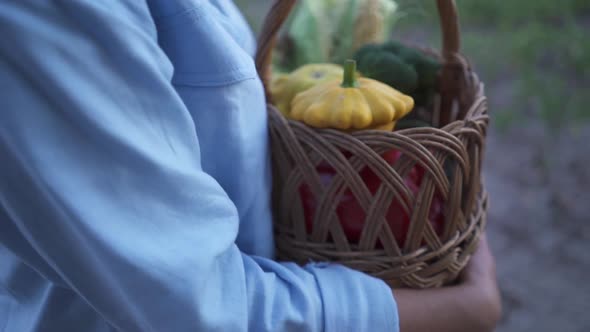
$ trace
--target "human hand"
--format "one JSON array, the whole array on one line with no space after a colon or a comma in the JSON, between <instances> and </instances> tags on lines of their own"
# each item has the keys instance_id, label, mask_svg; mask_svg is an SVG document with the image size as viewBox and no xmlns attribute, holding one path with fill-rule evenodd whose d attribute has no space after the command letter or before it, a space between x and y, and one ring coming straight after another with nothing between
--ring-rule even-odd
<instances>
[{"instance_id":1,"label":"human hand","mask_svg":"<svg viewBox=\"0 0 590 332\"><path fill-rule=\"evenodd\" d=\"M500 319L502 310L501 305L501 298L497 281L495 259L490 249L487 238L487 234L484 233L481 238L477 249L472 256L468 264L462 274L460 280L461 282L460 287L465 287L472 293L479 294L478 299L478 303L481 310L479 310L480 319L488 326L492 329L496 326Z\"/></svg>"},{"instance_id":2,"label":"human hand","mask_svg":"<svg viewBox=\"0 0 590 332\"><path fill-rule=\"evenodd\" d=\"M424 331L451 332L490 332L494 330L501 316L501 302L497 283L495 261L488 244L486 235L483 233L478 248L463 272L457 285L433 289L416 290L412 289L393 289L398 306L401 330L403 332L420 332Z\"/></svg>"}]
</instances>

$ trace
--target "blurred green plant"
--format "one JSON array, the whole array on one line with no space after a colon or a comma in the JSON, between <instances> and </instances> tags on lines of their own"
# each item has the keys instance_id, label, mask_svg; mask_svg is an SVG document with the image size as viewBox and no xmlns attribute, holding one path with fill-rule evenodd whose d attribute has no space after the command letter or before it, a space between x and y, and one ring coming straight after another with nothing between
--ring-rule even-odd
<instances>
[{"instance_id":1,"label":"blurred green plant","mask_svg":"<svg viewBox=\"0 0 590 332\"><path fill-rule=\"evenodd\" d=\"M555 128L590 119L590 48L587 32L590 28L590 0L530 0L508 1L468 0L457 1L462 28L462 52L468 56L487 85L495 123L502 129L531 117L539 116L547 125ZM426 42L439 44L438 19L434 1L422 1L400 0L400 7L408 14L398 24L395 36L414 35L417 31L426 32Z\"/></svg>"}]
</instances>

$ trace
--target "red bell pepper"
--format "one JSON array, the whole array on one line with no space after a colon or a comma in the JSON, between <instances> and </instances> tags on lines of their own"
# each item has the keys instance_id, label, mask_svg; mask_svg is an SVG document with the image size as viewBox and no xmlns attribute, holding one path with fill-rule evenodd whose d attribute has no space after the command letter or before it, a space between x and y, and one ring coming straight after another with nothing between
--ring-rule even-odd
<instances>
[{"instance_id":1,"label":"red bell pepper","mask_svg":"<svg viewBox=\"0 0 590 332\"><path fill-rule=\"evenodd\" d=\"M353 243L358 243L364 225L365 213L351 191L347 189L342 195L336 210L338 218L349 241ZM399 201L393 200L387 212L386 219L400 248L404 246L410 223L410 214L404 211ZM309 233L314 229L312 224L317 205L316 199L307 185L300 185L299 191L302 201L306 226ZM441 234L444 227L444 209L443 202L439 194L435 192L429 214L429 219L437 234ZM410 171L404 180L407 186L413 194L417 195L425 173L424 169L417 164ZM364 167L359 173L368 190L374 195L382 182L369 167ZM325 162L316 167L323 184L327 186L336 173L334 169ZM381 155L391 166L402 156L398 150L392 150Z\"/></svg>"}]
</instances>

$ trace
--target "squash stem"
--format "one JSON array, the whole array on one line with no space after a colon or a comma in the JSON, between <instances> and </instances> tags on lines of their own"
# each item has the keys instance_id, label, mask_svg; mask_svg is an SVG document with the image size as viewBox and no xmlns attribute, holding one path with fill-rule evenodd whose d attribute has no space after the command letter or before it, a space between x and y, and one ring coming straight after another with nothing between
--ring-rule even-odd
<instances>
[{"instance_id":1,"label":"squash stem","mask_svg":"<svg viewBox=\"0 0 590 332\"><path fill-rule=\"evenodd\" d=\"M356 73L356 61L354 60L346 60L344 64L344 76L343 81L341 85L344 88L353 88L357 86Z\"/></svg>"}]
</instances>

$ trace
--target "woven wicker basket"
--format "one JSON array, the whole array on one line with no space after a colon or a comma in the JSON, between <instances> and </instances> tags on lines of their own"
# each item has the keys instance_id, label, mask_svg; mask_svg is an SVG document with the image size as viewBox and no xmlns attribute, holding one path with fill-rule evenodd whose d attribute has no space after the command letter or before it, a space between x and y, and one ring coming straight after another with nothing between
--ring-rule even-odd
<instances>
[{"instance_id":1,"label":"woven wicker basket","mask_svg":"<svg viewBox=\"0 0 590 332\"><path fill-rule=\"evenodd\" d=\"M437 0L443 36L443 50L439 56L443 59L443 67L439 76L438 89L430 114L437 118L432 120L436 127L402 129L391 132L365 130L351 134L329 129L315 129L298 122L286 119L272 105L268 104L274 178L273 185L274 224L278 259L303 264L312 261L327 261L340 263L383 279L393 286L419 288L437 287L452 282L466 264L476 247L486 221L487 199L480 174L488 121L487 106L482 85L464 57L459 54L459 27L455 2L450 0ZM270 101L268 89L272 53L279 31L297 0L275 0L260 33L256 64ZM336 212L344 192L352 192L366 216L359 242L351 243L346 237ZM410 225L404 245L400 247L385 218L385 213L393 200L398 201L410 217ZM303 185L308 186L318 200L313 219L312 231L308 234L299 188ZM429 220L429 213L435 192L441 197L444 205L444 231L436 233ZM420 165L426 173L416 195L407 186L403 179L415 165ZM373 195L358 174L366 166L380 178L381 185ZM328 163L337 173L328 185L323 184L316 168L321 163ZM400 151L403 157L391 166L380 155L393 149ZM341 151L348 151L353 157L346 157Z\"/></svg>"}]
</instances>

